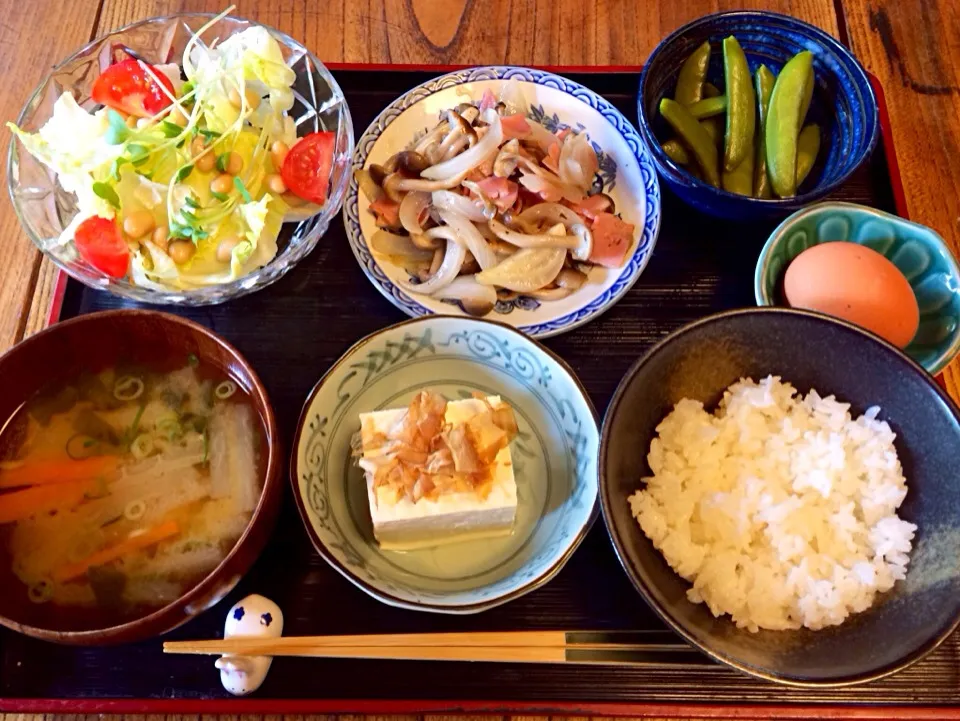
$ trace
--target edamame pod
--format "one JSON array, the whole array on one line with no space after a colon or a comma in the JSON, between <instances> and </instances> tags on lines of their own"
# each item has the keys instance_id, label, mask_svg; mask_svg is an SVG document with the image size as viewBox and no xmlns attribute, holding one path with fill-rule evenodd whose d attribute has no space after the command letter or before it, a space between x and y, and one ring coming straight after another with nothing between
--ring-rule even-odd
<instances>
[{"instance_id":1,"label":"edamame pod","mask_svg":"<svg viewBox=\"0 0 960 721\"><path fill-rule=\"evenodd\" d=\"M797 177L796 184L798 189L809 174L814 164L819 150L821 139L819 125L811 124L803 128L798 137L797 146Z\"/></svg>"},{"instance_id":2,"label":"edamame pod","mask_svg":"<svg viewBox=\"0 0 960 721\"><path fill-rule=\"evenodd\" d=\"M725 118L715 115L714 117L701 120L700 123L713 139L713 144L720 148L723 141L723 125ZM703 98L719 98L722 94L719 88L708 80L703 85Z\"/></svg>"},{"instance_id":3,"label":"edamame pod","mask_svg":"<svg viewBox=\"0 0 960 721\"><path fill-rule=\"evenodd\" d=\"M709 42L705 40L686 60L681 67L674 96L675 100L682 105L687 106L701 100L703 93L703 85L709 61L711 51Z\"/></svg>"},{"instance_id":4,"label":"edamame pod","mask_svg":"<svg viewBox=\"0 0 960 721\"><path fill-rule=\"evenodd\" d=\"M659 109L661 114L674 130L696 159L706 181L715 186L719 186L720 180L718 170L718 154L716 146L705 129L687 110L684 106L673 100L665 98L660 101Z\"/></svg>"},{"instance_id":5,"label":"edamame pod","mask_svg":"<svg viewBox=\"0 0 960 721\"><path fill-rule=\"evenodd\" d=\"M668 157L676 163L680 165L687 165L692 161L685 147L677 139L672 139L662 144L662 148Z\"/></svg>"},{"instance_id":6,"label":"edamame pod","mask_svg":"<svg viewBox=\"0 0 960 721\"><path fill-rule=\"evenodd\" d=\"M797 166L797 144L801 121L800 113L803 107L808 85L812 83L812 54L808 51L803 51L794 56L784 67L776 80L769 102L764 135L768 173L773 191L780 197L792 197L796 194Z\"/></svg>"},{"instance_id":7,"label":"edamame pod","mask_svg":"<svg viewBox=\"0 0 960 721\"><path fill-rule=\"evenodd\" d=\"M758 104L760 128L755 148L754 183L753 193L757 198L768 198L772 197L769 179L767 173L767 166L764 136L769 101L776 79L773 74L765 65L761 65L755 75L755 87Z\"/></svg>"},{"instance_id":8,"label":"edamame pod","mask_svg":"<svg viewBox=\"0 0 960 721\"><path fill-rule=\"evenodd\" d=\"M753 140L751 139L749 150L740 164L734 170L730 171L724 170L722 174L722 186L724 190L749 197L752 196L753 190L754 156Z\"/></svg>"},{"instance_id":9,"label":"edamame pod","mask_svg":"<svg viewBox=\"0 0 960 721\"><path fill-rule=\"evenodd\" d=\"M712 117L699 122L705 129L717 148L722 152L723 134L724 130L723 121L720 117Z\"/></svg>"},{"instance_id":10,"label":"edamame pod","mask_svg":"<svg viewBox=\"0 0 960 721\"><path fill-rule=\"evenodd\" d=\"M726 96L721 96L703 99L687 107L688 111L697 119L702 119L712 117L721 114L726 110L727 103Z\"/></svg>"},{"instance_id":11,"label":"edamame pod","mask_svg":"<svg viewBox=\"0 0 960 721\"><path fill-rule=\"evenodd\" d=\"M813 93L815 86L815 75L811 66L810 81L805 88L802 105L800 109L799 124L802 126L807 116L812 100Z\"/></svg>"},{"instance_id":12,"label":"edamame pod","mask_svg":"<svg viewBox=\"0 0 960 721\"><path fill-rule=\"evenodd\" d=\"M744 53L738 42L732 35L723 40L723 48L725 87L727 102L724 165L726 170L731 171L738 167L751 149L756 127L756 100L748 64Z\"/></svg>"},{"instance_id":13,"label":"edamame pod","mask_svg":"<svg viewBox=\"0 0 960 721\"><path fill-rule=\"evenodd\" d=\"M701 121L701 125L705 128L717 147L722 149L725 117L719 116L715 116ZM703 95L705 99L720 97L723 95L721 91L708 81L703 84Z\"/></svg>"}]
</instances>

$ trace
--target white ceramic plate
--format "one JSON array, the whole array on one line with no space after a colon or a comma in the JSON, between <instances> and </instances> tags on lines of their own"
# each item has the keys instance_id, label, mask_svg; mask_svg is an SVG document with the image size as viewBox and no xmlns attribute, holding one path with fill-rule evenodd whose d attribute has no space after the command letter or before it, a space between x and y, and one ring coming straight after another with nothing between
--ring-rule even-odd
<instances>
[{"instance_id":1,"label":"white ceramic plate","mask_svg":"<svg viewBox=\"0 0 960 721\"><path fill-rule=\"evenodd\" d=\"M634 247L625 266L617 269L594 268L585 286L564 300L541 302L528 297L500 303L488 318L506 323L530 335L546 337L572 330L606 310L627 292L641 274L652 253L660 225L660 192L655 168L647 150L635 129L608 101L577 83L547 72L518 67L482 67L450 73L412 89L388 106L373 122L358 141L354 157L354 170L381 163L410 145L438 122L439 113L469 99L478 100L487 88L497 94L508 80L516 79L533 118L553 131L566 126L587 133L601 160L600 178L604 191L614 199L617 213L636 228ZM406 277L402 268L375 260L366 242L377 230L368 200L359 193L356 180L352 179L344 206L344 220L351 247L368 278L387 299L410 316L462 313L457 307L433 298L405 292L395 282Z\"/></svg>"}]
</instances>

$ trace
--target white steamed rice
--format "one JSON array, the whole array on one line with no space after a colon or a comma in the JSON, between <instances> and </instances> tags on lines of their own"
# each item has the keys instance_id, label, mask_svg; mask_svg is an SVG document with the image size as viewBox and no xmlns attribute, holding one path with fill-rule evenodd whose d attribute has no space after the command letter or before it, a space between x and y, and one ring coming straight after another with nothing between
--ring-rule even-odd
<instances>
[{"instance_id":1,"label":"white steamed rice","mask_svg":"<svg viewBox=\"0 0 960 721\"><path fill-rule=\"evenodd\" d=\"M714 615L730 614L737 626L753 631L828 627L870 607L878 593L887 591L905 577L915 526L895 514L908 492L893 442L895 435L874 406L854 420L847 404L811 391L805 398L773 375L758 383L744 379L727 389L715 415L705 412L702 403L684 398L659 425L647 459L654 476L643 479L647 485L629 498L630 508L643 530L677 573L693 584L687 595L692 602L705 602Z\"/></svg>"}]
</instances>

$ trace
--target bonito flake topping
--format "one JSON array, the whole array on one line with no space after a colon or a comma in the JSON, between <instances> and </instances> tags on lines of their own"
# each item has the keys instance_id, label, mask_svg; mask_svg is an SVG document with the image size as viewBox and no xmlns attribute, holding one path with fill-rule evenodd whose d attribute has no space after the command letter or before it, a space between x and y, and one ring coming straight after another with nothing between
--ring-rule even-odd
<instances>
[{"instance_id":1,"label":"bonito flake topping","mask_svg":"<svg viewBox=\"0 0 960 721\"><path fill-rule=\"evenodd\" d=\"M386 432L363 433L361 467L373 474L375 490L391 489L397 502L405 498L415 503L423 498L434 500L447 493L475 492L485 499L491 488L495 473L497 456L517 434L517 423L512 408L501 401L495 405L483 395L474 393L474 398L482 403L482 410L460 422L450 423L446 421L447 401L440 394L422 390L411 402L399 420Z\"/></svg>"}]
</instances>

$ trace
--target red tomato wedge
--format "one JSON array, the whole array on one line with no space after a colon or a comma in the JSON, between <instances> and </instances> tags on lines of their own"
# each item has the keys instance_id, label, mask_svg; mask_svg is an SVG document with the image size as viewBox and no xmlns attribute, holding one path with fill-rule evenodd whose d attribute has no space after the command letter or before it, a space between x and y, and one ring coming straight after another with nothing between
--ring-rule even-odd
<instances>
[{"instance_id":1,"label":"red tomato wedge","mask_svg":"<svg viewBox=\"0 0 960 721\"><path fill-rule=\"evenodd\" d=\"M326 201L335 143L335 133L322 131L302 137L289 151L281 167L281 176L287 188L297 196L312 203L322 204Z\"/></svg>"},{"instance_id":2,"label":"red tomato wedge","mask_svg":"<svg viewBox=\"0 0 960 721\"><path fill-rule=\"evenodd\" d=\"M129 265L130 253L122 237L120 229L115 221L96 216L83 221L76 229L74 240L79 256L92 266L109 276L116 278L121 278L126 275Z\"/></svg>"},{"instance_id":3,"label":"red tomato wedge","mask_svg":"<svg viewBox=\"0 0 960 721\"><path fill-rule=\"evenodd\" d=\"M94 101L119 111L140 117L151 117L171 104L171 98L146 70L146 65L172 96L173 84L162 72L135 59L129 59L110 66L94 82L92 93Z\"/></svg>"}]
</instances>

